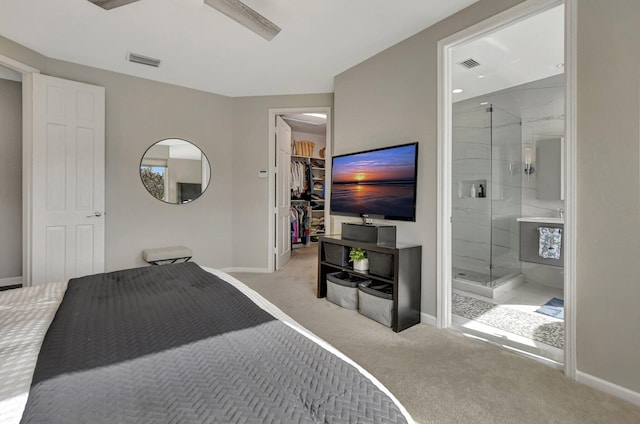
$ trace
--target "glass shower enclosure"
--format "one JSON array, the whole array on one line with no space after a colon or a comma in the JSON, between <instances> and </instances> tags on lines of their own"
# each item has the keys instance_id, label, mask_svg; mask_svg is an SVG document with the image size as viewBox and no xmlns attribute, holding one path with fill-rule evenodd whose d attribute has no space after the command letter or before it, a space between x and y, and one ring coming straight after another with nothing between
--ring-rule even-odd
<instances>
[{"instance_id":1,"label":"glass shower enclosure","mask_svg":"<svg viewBox=\"0 0 640 424\"><path fill-rule=\"evenodd\" d=\"M521 119L492 104L480 105L466 101L453 104L452 160L452 265L453 287L493 297L494 290L514 279L522 278L519 256L519 235L517 218L521 216L522 204L522 136Z\"/></svg>"}]
</instances>

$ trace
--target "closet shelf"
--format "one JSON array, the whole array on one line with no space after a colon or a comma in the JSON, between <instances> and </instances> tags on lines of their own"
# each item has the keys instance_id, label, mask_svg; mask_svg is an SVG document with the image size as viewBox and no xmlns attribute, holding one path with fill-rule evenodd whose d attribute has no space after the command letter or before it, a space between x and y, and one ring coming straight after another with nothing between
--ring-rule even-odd
<instances>
[{"instance_id":1,"label":"closet shelf","mask_svg":"<svg viewBox=\"0 0 640 424\"><path fill-rule=\"evenodd\" d=\"M315 157L306 156L298 155L293 155L292 153L291 158L304 159L317 160L321 161L325 161L325 158Z\"/></svg>"}]
</instances>

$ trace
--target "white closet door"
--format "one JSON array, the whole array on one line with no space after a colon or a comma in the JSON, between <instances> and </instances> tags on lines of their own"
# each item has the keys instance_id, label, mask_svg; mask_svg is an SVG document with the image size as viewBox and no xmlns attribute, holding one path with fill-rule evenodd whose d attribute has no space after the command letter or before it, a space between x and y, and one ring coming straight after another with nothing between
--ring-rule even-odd
<instances>
[{"instance_id":1,"label":"white closet door","mask_svg":"<svg viewBox=\"0 0 640 424\"><path fill-rule=\"evenodd\" d=\"M26 237L27 259L26 285L36 285L67 280L72 278L104 271L105 195L105 88L42 75L34 73L32 83L32 144L24 149L29 163L25 172L25 189L31 203L25 224L28 226Z\"/></svg>"},{"instance_id":2,"label":"white closet door","mask_svg":"<svg viewBox=\"0 0 640 424\"><path fill-rule=\"evenodd\" d=\"M276 231L276 271L283 266L290 260L291 252L291 219L290 210L291 204L290 181L291 147L291 128L280 116L276 116L276 156L277 160L276 165Z\"/></svg>"}]
</instances>

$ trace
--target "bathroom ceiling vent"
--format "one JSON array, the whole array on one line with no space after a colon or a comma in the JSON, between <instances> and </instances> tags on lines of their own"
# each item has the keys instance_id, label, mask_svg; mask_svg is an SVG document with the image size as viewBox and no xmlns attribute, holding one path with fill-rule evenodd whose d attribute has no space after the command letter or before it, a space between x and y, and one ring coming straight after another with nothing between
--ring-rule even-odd
<instances>
[{"instance_id":1,"label":"bathroom ceiling vent","mask_svg":"<svg viewBox=\"0 0 640 424\"><path fill-rule=\"evenodd\" d=\"M149 57L148 57L133 53L130 53L128 57L128 61L132 62L149 66L155 67L159 67L161 61L162 60Z\"/></svg>"},{"instance_id":2,"label":"bathroom ceiling vent","mask_svg":"<svg viewBox=\"0 0 640 424\"><path fill-rule=\"evenodd\" d=\"M481 65L481 64L474 59L472 58L470 58L465 60L457 63L459 64L459 65L467 69L471 69Z\"/></svg>"}]
</instances>

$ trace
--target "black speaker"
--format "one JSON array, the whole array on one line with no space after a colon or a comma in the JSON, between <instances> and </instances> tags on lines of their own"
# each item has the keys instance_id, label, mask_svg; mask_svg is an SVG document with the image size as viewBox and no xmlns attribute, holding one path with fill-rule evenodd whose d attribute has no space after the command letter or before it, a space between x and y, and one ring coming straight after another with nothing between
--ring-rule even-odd
<instances>
[{"instance_id":1,"label":"black speaker","mask_svg":"<svg viewBox=\"0 0 640 424\"><path fill-rule=\"evenodd\" d=\"M342 223L342 239L386 245L395 245L396 241L396 226L388 225L367 225L348 223Z\"/></svg>"}]
</instances>

